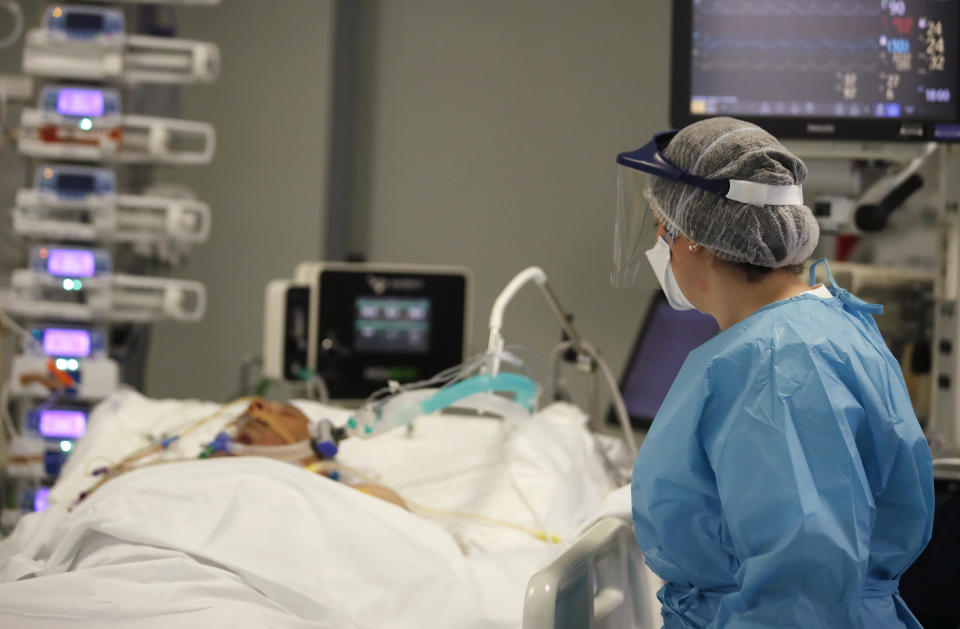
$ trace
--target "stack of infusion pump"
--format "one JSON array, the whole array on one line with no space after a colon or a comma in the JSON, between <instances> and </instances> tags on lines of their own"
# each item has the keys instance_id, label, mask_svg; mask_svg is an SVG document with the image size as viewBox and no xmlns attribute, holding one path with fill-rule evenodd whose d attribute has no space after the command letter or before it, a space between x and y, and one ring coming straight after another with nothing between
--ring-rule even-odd
<instances>
[{"instance_id":1,"label":"stack of infusion pump","mask_svg":"<svg viewBox=\"0 0 960 629\"><path fill-rule=\"evenodd\" d=\"M36 106L22 111L17 148L33 165L32 187L19 190L12 211L13 232L27 244L27 267L15 269L0 304L5 314L19 319L23 331L18 354L14 356L0 400L13 436L8 445L1 524L7 529L23 512L45 509L49 488L77 440L84 435L92 406L121 384L121 366L112 358L121 348L110 346L114 326L143 325L162 320L200 321L205 311L205 290L202 283L134 273L121 267L133 260L139 269L167 269L181 262L192 246L205 242L211 225L210 208L182 187L149 186L153 165L204 165L214 157L215 133L210 123L134 114L124 106L150 89L214 81L219 71L219 50L213 43L131 33L133 16L154 15L157 8L135 7L139 0L114 0L107 4L51 4L45 8L40 26L27 32L24 42L23 72L41 82ZM168 0L168 4L214 4L219 0Z\"/></svg>"}]
</instances>

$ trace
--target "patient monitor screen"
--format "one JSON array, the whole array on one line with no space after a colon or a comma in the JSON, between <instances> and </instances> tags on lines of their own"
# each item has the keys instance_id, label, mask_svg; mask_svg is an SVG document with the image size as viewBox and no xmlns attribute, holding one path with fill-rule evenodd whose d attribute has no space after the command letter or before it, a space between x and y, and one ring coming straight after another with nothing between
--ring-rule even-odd
<instances>
[{"instance_id":1,"label":"patient monitor screen","mask_svg":"<svg viewBox=\"0 0 960 629\"><path fill-rule=\"evenodd\" d=\"M960 27L960 3L956 0L849 0L827 1L773 0L693 0L690 48L690 114L750 117L801 117L949 121L958 119L958 31Z\"/></svg>"},{"instance_id":2,"label":"patient monitor screen","mask_svg":"<svg viewBox=\"0 0 960 629\"><path fill-rule=\"evenodd\" d=\"M689 352L717 334L719 329L714 318L695 310L677 311L671 308L661 293L651 305L622 380L621 390L632 425L645 428L652 421Z\"/></svg>"},{"instance_id":3,"label":"patient monitor screen","mask_svg":"<svg viewBox=\"0 0 960 629\"><path fill-rule=\"evenodd\" d=\"M356 303L354 349L359 352L388 353L407 353L424 354L430 351L430 326L431 300L424 298L358 297Z\"/></svg>"},{"instance_id":4,"label":"patient monitor screen","mask_svg":"<svg viewBox=\"0 0 960 629\"><path fill-rule=\"evenodd\" d=\"M368 265L332 265L319 271L316 284L315 334L311 332L316 371L324 378L333 399L361 400L393 381L404 383L425 379L463 362L467 332L468 275L458 268L421 271L418 267L396 268Z\"/></svg>"}]
</instances>

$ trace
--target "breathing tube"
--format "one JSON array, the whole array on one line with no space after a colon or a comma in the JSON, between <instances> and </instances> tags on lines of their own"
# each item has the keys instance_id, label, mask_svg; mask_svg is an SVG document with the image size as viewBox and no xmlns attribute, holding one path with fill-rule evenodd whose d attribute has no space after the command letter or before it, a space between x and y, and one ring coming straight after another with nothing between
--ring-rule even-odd
<instances>
[{"instance_id":1,"label":"breathing tube","mask_svg":"<svg viewBox=\"0 0 960 629\"><path fill-rule=\"evenodd\" d=\"M338 451L338 445L347 435L345 429L334 426L330 420L321 420L317 425L313 436L309 439L284 445L270 446L245 444L235 441L226 431L220 431L212 442L206 444L199 458L206 458L218 452L241 456L259 456L294 463L315 455L319 460L333 459Z\"/></svg>"}]
</instances>

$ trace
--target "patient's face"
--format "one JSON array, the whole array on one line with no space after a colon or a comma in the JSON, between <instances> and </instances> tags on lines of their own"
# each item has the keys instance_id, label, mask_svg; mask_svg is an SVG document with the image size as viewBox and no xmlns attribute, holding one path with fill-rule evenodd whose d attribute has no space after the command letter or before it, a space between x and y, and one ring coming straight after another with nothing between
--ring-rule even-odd
<instances>
[{"instance_id":1,"label":"patient's face","mask_svg":"<svg viewBox=\"0 0 960 629\"><path fill-rule=\"evenodd\" d=\"M308 418L294 406L279 402L272 402L256 397L250 404L238 424L235 440L248 445L260 445L265 446L284 445L310 439ZM363 492L406 509L406 505L400 496L387 487L366 483L354 486ZM305 465L316 460L315 456L311 455L300 461Z\"/></svg>"},{"instance_id":2,"label":"patient's face","mask_svg":"<svg viewBox=\"0 0 960 629\"><path fill-rule=\"evenodd\" d=\"M236 437L236 441L249 445L283 445L310 439L308 418L295 407L284 403L267 401L261 398L255 398L248 407L238 425Z\"/></svg>"}]
</instances>

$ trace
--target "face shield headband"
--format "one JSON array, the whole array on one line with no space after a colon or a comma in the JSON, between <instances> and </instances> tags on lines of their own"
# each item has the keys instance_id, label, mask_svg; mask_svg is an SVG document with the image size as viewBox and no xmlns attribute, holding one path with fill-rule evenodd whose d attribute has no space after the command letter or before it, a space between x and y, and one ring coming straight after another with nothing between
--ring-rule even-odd
<instances>
[{"instance_id":1,"label":"face shield headband","mask_svg":"<svg viewBox=\"0 0 960 629\"><path fill-rule=\"evenodd\" d=\"M802 185L773 185L734 179L709 179L697 176L677 166L664 156L662 152L679 130L672 130L655 134L652 140L642 147L633 151L621 153L617 156L617 164L658 177L681 183L704 190L719 197L742 203L761 206L768 205L778 206L795 205L803 205Z\"/></svg>"},{"instance_id":2,"label":"face shield headband","mask_svg":"<svg viewBox=\"0 0 960 629\"><path fill-rule=\"evenodd\" d=\"M762 206L803 205L802 187L798 185L772 185L734 179L710 179L697 176L679 167L663 155L663 151L677 132L668 131L655 135L649 143L639 149L618 155L618 189L611 280L614 287L633 288L645 286L647 281L645 250L656 242L656 221L649 220L650 209L656 206L656 200L649 197L649 175L678 182L738 203Z\"/></svg>"}]
</instances>

